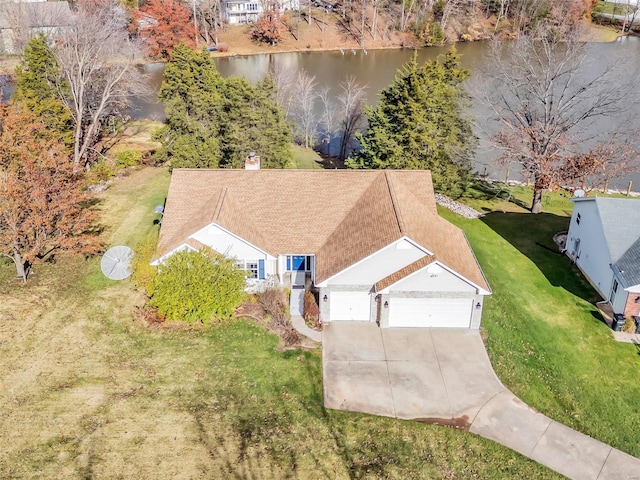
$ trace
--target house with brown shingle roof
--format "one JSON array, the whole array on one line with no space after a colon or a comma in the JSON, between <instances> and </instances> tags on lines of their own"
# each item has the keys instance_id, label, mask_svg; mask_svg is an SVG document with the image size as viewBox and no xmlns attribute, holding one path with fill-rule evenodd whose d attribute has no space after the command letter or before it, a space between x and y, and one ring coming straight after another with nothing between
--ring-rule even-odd
<instances>
[{"instance_id":1,"label":"house with brown shingle roof","mask_svg":"<svg viewBox=\"0 0 640 480\"><path fill-rule=\"evenodd\" d=\"M484 296L490 294L490 289L463 232L437 215L430 171L290 170L174 169L166 201L155 265L176 251L207 245L215 251L235 258L239 267L246 270L251 289L270 282L292 288L292 295L301 298L305 288L317 290L321 321L359 321L376 322L382 327L438 327L479 328ZM298 307L292 302L292 315Z\"/></svg>"}]
</instances>

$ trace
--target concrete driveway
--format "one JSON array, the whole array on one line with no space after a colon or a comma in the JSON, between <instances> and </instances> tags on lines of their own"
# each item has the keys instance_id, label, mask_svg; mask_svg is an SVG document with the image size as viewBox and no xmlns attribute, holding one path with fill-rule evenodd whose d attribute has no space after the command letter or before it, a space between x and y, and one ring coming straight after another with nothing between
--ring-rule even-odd
<instances>
[{"instance_id":1,"label":"concrete driveway","mask_svg":"<svg viewBox=\"0 0 640 480\"><path fill-rule=\"evenodd\" d=\"M640 480L640 460L550 419L523 403L502 385L493 370L479 332L466 329L436 329L406 328L382 329L368 322L333 322L325 326L322 334L324 401L327 408L361 412L404 419L412 419L464 429L500 443L570 478L600 480L617 479Z\"/></svg>"}]
</instances>

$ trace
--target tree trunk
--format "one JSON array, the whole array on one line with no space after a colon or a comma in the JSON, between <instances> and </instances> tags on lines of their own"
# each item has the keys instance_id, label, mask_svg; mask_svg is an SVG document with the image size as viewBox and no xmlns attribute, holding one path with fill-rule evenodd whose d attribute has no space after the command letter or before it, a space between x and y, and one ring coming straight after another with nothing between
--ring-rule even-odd
<instances>
[{"instance_id":1,"label":"tree trunk","mask_svg":"<svg viewBox=\"0 0 640 480\"><path fill-rule=\"evenodd\" d=\"M16 267L17 275L18 278L22 278L25 283L27 279L26 274L24 263L22 260L20 253L14 250L13 259Z\"/></svg>"},{"instance_id":2,"label":"tree trunk","mask_svg":"<svg viewBox=\"0 0 640 480\"><path fill-rule=\"evenodd\" d=\"M542 213L542 193L543 189L537 186L534 186L533 199L531 209L531 213L537 214Z\"/></svg>"}]
</instances>

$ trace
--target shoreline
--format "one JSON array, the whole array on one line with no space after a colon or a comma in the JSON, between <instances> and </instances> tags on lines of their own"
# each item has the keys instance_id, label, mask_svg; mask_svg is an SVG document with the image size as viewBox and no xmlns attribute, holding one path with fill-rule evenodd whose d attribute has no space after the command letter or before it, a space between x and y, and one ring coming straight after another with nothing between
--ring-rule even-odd
<instances>
[{"instance_id":1,"label":"shoreline","mask_svg":"<svg viewBox=\"0 0 640 480\"><path fill-rule=\"evenodd\" d=\"M415 39L411 38L404 34L397 32L395 36L386 40L379 39L372 43L370 47L358 45L354 40L350 39L328 45L323 45L326 36L329 36L329 32L314 33L304 41L292 43L291 37L284 40L278 45L270 46L256 43L249 38L247 25L240 26L229 26L226 31L221 34L218 44L226 44L230 50L226 52L210 52L210 58L227 58L268 54L308 52L330 52L343 50L348 51L364 51L418 49L427 49L431 46L420 46L414 43ZM592 23L588 23L585 42L592 43L604 43L615 42L621 37L628 35L613 30L609 27ZM14 71L22 56L0 54L0 76L4 76L10 79L14 78ZM467 43L487 41L491 38L482 36L476 39L456 41L432 46L439 47L450 45L454 46L459 43ZM140 63L144 64L165 63L166 61L149 60ZM229 46L234 46L239 50L233 51Z\"/></svg>"}]
</instances>

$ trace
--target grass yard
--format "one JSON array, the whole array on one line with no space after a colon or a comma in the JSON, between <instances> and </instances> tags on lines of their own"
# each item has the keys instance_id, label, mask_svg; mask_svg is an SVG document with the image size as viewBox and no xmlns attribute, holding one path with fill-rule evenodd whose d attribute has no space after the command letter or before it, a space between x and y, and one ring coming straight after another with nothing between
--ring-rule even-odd
<instances>
[{"instance_id":1,"label":"grass yard","mask_svg":"<svg viewBox=\"0 0 640 480\"><path fill-rule=\"evenodd\" d=\"M0 478L134 478L138 479L237 478L370 478L481 479L561 478L556 474L507 449L466 432L417 423L323 409L320 351L279 351L278 338L244 320L213 328L146 328L135 316L135 307L143 301L128 281L115 282L104 279L99 272L99 259L59 258L56 264L39 265L26 287L13 279L12 265L0 263L0 416ZM163 201L169 180L165 170L148 168L121 179L100 196L105 244L134 244L155 226L153 207ZM501 343L493 342L494 351Z\"/></svg>"},{"instance_id":2,"label":"grass yard","mask_svg":"<svg viewBox=\"0 0 640 480\"><path fill-rule=\"evenodd\" d=\"M556 420L635 456L640 456L640 431L637 420L640 413L640 350L636 345L616 343L593 304L599 297L564 255L559 254L552 238L555 233L568 229L571 205L567 198L557 193L546 196L543 202L545 213L536 216L527 213L515 203L501 204L505 212L488 213L482 220L467 220L443 210L441 215L464 229L493 290L493 295L486 301L483 319L487 347L496 372L506 386L527 403ZM528 205L532 194L521 186L510 190L516 196L516 202ZM483 204L477 197L473 202L477 208ZM491 202L504 202L497 197Z\"/></svg>"},{"instance_id":3,"label":"grass yard","mask_svg":"<svg viewBox=\"0 0 640 480\"><path fill-rule=\"evenodd\" d=\"M617 2L609 2L600 0L597 5L593 8L594 13L604 14L625 15L632 12L635 5L635 0L632 0L629 5L625 2L615 3Z\"/></svg>"},{"instance_id":4,"label":"grass yard","mask_svg":"<svg viewBox=\"0 0 640 480\"><path fill-rule=\"evenodd\" d=\"M322 169L322 158L314 151L294 144L292 147L293 158L289 168L294 169Z\"/></svg>"}]
</instances>

